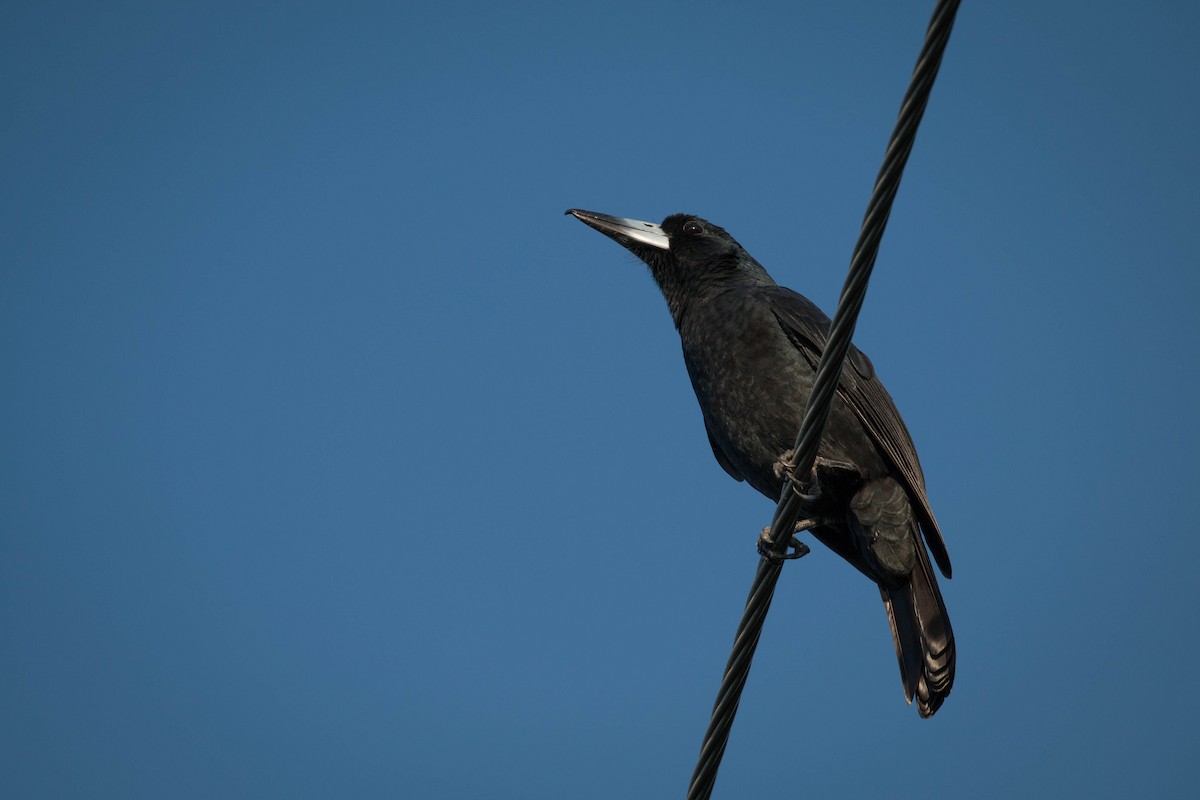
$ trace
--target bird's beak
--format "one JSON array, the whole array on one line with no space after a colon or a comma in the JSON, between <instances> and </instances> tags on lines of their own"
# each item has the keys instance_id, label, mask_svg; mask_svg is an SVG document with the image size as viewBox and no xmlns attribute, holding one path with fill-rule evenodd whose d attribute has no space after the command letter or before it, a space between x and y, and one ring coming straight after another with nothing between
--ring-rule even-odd
<instances>
[{"instance_id":1,"label":"bird's beak","mask_svg":"<svg viewBox=\"0 0 1200 800\"><path fill-rule=\"evenodd\" d=\"M659 225L653 223L618 217L577 209L570 209L565 212L591 227L615 240L627 248L636 243L664 250L669 250L669 238Z\"/></svg>"}]
</instances>

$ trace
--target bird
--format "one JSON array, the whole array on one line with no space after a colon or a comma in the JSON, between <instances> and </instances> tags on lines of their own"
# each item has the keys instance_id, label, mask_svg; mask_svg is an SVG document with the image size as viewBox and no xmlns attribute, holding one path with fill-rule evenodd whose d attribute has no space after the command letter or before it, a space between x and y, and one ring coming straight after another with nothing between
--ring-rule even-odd
<instances>
[{"instance_id":1,"label":"bird","mask_svg":"<svg viewBox=\"0 0 1200 800\"><path fill-rule=\"evenodd\" d=\"M726 230L695 215L673 213L658 224L571 208L565 213L613 239L644 262L662 293L680 337L685 365L701 410L707 436L717 463L731 476L777 502L788 478L788 465L830 326L830 319L809 299L776 283L767 272ZM956 656L954 636L929 555L948 580L953 572L946 546L930 506L914 443L893 401L864 353L851 345L811 475L803 477L802 527L877 585L888 617L906 699L924 719L937 712L953 687Z\"/></svg>"}]
</instances>

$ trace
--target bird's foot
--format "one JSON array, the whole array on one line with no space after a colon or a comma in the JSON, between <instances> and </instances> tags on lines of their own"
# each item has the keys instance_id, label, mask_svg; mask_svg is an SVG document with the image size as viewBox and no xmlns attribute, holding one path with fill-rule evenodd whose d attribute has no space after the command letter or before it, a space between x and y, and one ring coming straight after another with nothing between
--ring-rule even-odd
<instances>
[{"instance_id":1,"label":"bird's foot","mask_svg":"<svg viewBox=\"0 0 1200 800\"><path fill-rule=\"evenodd\" d=\"M803 557L812 551L808 546L792 534L782 545L782 550L777 549L770 537L771 527L767 526L762 529L757 546L758 552L761 557L776 564L780 564L785 560L791 560ZM816 525L818 521L811 519L797 521L794 531L798 533L810 529Z\"/></svg>"},{"instance_id":2,"label":"bird's foot","mask_svg":"<svg viewBox=\"0 0 1200 800\"><path fill-rule=\"evenodd\" d=\"M780 455L779 459L773 464L773 471L776 478L781 479L790 476L793 468L791 462L794 455L794 449L789 449Z\"/></svg>"},{"instance_id":3,"label":"bird's foot","mask_svg":"<svg viewBox=\"0 0 1200 800\"><path fill-rule=\"evenodd\" d=\"M789 474L789 485L791 490L806 504L810 506L816 504L823 495L815 466L806 480L800 480L793 474Z\"/></svg>"},{"instance_id":4,"label":"bird's foot","mask_svg":"<svg viewBox=\"0 0 1200 800\"><path fill-rule=\"evenodd\" d=\"M817 473L817 466L823 466L823 459L818 459L806 480L800 480L795 474L795 469L791 462L794 455L794 450L788 450L780 456L779 460L774 463L773 470L776 477L787 480L792 491L796 493L802 501L810 505L815 503L821 498L821 488Z\"/></svg>"}]
</instances>

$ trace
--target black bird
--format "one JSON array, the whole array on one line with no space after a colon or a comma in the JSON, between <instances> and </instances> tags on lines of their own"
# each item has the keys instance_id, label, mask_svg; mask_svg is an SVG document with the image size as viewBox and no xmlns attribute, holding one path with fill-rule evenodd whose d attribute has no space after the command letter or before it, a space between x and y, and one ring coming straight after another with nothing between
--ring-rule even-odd
<instances>
[{"instance_id":1,"label":"black bird","mask_svg":"<svg viewBox=\"0 0 1200 800\"><path fill-rule=\"evenodd\" d=\"M646 263L662 292L682 342L683 354L716 460L735 480L743 480L775 502L786 478L782 464L790 456L831 322L810 300L778 284L725 230L696 216L675 213L659 225L574 209L565 212L623 245ZM888 615L907 701L915 699L922 718L934 714L951 691L955 667L954 637L925 545L946 577L952 576L948 553L927 499L924 478L910 434L867 357L852 345L824 434L802 516L805 529L877 584Z\"/></svg>"}]
</instances>

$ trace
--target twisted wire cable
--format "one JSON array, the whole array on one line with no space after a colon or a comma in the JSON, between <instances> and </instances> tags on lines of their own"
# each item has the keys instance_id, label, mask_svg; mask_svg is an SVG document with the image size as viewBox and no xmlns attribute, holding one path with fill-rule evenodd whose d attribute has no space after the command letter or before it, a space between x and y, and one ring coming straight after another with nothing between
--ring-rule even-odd
<instances>
[{"instance_id":1,"label":"twisted wire cable","mask_svg":"<svg viewBox=\"0 0 1200 800\"><path fill-rule=\"evenodd\" d=\"M762 628L783 563L781 556L789 543L801 508L802 481L811 473L880 244L899 184L944 53L960 0L938 0L880 170L864 219L825 347L787 471L791 478L785 485L769 532L771 554L761 558L725 671L688 793L689 800L706 800L710 797Z\"/></svg>"}]
</instances>

